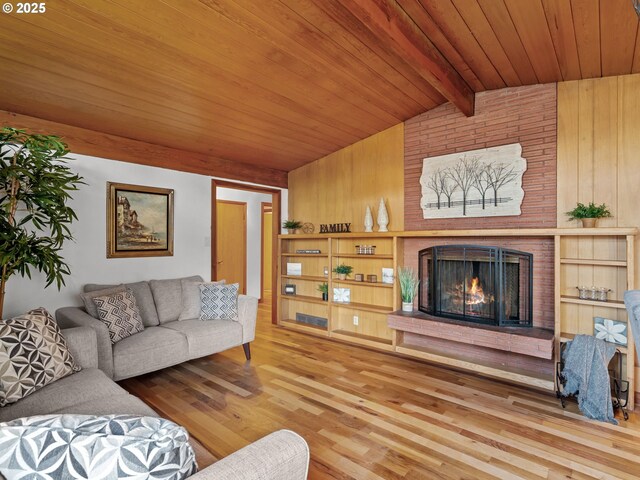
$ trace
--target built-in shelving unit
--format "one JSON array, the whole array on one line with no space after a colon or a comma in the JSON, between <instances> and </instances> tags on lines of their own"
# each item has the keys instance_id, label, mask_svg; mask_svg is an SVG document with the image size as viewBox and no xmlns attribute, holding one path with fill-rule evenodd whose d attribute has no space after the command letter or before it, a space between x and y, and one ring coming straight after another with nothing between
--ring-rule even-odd
<instances>
[{"instance_id":1,"label":"built-in shelving unit","mask_svg":"<svg viewBox=\"0 0 640 480\"><path fill-rule=\"evenodd\" d=\"M599 317L627 323L628 346L616 346L623 356L623 366L622 379L629 382L629 399L628 408L632 410L634 406L635 378L635 351L623 297L625 290L634 289L635 241L636 229L612 228L597 228L593 229L577 229L555 236L555 328L556 332L555 359L559 361L560 343L569 341L579 334L594 335L594 317ZM607 301L579 298L578 293L578 286L611 288Z\"/></svg>"},{"instance_id":2,"label":"built-in shelving unit","mask_svg":"<svg viewBox=\"0 0 640 480\"><path fill-rule=\"evenodd\" d=\"M393 349L394 331L387 326L387 315L399 307L399 291L396 283L382 283L382 268L392 268L396 272L399 255L398 240L393 233L385 235L376 234L296 235L281 235L279 240L280 256L280 272L285 272L279 276L279 313L280 325L309 333L318 333L318 329L297 320L297 314L310 315L326 319L328 328L320 330L321 334L343 341L388 351ZM331 270L341 263L353 266L353 273L345 280L338 279ZM333 301L334 288L350 288L350 303ZM302 275L286 275L289 262L302 263ZM356 245L376 245L376 254L357 254ZM325 281L328 285L328 301L323 301L317 287ZM296 285L296 295L284 295L285 284ZM301 254L297 250L320 250L321 253ZM376 282L367 282L367 275L376 275ZM365 281L355 281L355 274L362 274ZM323 275L326 268L328 275Z\"/></svg>"},{"instance_id":3,"label":"built-in shelving unit","mask_svg":"<svg viewBox=\"0 0 640 480\"><path fill-rule=\"evenodd\" d=\"M387 316L401 307L398 284L381 283L382 268L393 268L394 274L403 262L403 241L408 238L457 237L543 237L555 239L555 293L554 360L558 359L560 343L572 339L577 334L593 334L594 316L627 322L627 316L623 301L623 291L634 288L634 241L637 228L554 228L548 229L510 229L425 231L315 235L279 235L279 322L281 326L354 344L415 357L429 361L547 390L555 390L554 377L495 363L465 358L440 349L408 344L403 341L403 332L388 327ZM617 347L624 357L623 379L629 381L631 393L635 391L634 367L635 351L631 340L627 347ZM611 288L612 292L607 302L578 298L577 287L583 285ZM352 276L345 280L336 279L331 270L341 262L355 267ZM298 313L324 318L327 322L326 328L306 324L295 320ZM333 302L333 288L351 288L350 303ZM302 276L286 275L288 261L302 264ZM376 245L375 255L356 254L355 245ZM317 286L326 281L329 289L329 301L323 301ZM285 283L296 285L296 296L282 294ZM300 254L295 251L302 250L321 250L319 254ZM377 283L366 282L366 275L377 274ZM354 273L364 274L365 282L355 281ZM629 408L633 409L633 395L629 396ZM354 325L354 316L358 318L358 324ZM329 273L324 275L325 266Z\"/></svg>"}]
</instances>

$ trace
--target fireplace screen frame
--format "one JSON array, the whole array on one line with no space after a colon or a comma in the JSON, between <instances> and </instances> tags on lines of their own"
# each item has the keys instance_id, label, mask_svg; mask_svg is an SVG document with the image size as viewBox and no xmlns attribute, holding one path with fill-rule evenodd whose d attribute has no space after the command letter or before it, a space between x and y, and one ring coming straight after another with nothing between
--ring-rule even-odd
<instances>
[{"instance_id":1,"label":"fireplace screen frame","mask_svg":"<svg viewBox=\"0 0 640 480\"><path fill-rule=\"evenodd\" d=\"M473 245L441 245L430 247L420 250L418 254L419 278L423 283L418 293L419 305L419 310L430 315L444 318L448 318L475 323L505 327L521 327L528 328L533 326L533 254L516 250L495 246ZM442 304L442 283L439 278L439 270L444 257L448 256L447 260L451 260L451 251L461 252L463 256L455 261L464 262L463 271L467 269L466 264L475 260L467 260L467 252L485 253L487 260L480 260L489 264L488 269L494 285L489 285L489 289L493 294L493 308L494 314L491 318L467 314L464 306L461 314L443 311ZM519 309L521 314L516 318L511 318L506 314L505 295L505 281L507 264L513 264L513 258L517 258L520 266L522 261L529 271L521 272L518 266L518 289L523 288L521 282L527 282L524 286L526 298L519 297ZM424 271L424 256L430 256L428 278ZM424 298L426 289L428 299ZM466 285L466 276L464 281Z\"/></svg>"}]
</instances>

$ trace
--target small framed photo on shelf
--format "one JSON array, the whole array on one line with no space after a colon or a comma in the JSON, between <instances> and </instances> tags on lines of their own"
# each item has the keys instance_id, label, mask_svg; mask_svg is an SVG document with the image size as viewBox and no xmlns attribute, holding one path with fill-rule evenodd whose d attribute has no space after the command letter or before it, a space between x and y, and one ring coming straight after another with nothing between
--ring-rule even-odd
<instances>
[{"instance_id":1,"label":"small framed photo on shelf","mask_svg":"<svg viewBox=\"0 0 640 480\"><path fill-rule=\"evenodd\" d=\"M360 273L356 273L354 279L355 281L359 282L363 282L364 280L364 274Z\"/></svg>"},{"instance_id":2,"label":"small framed photo on shelf","mask_svg":"<svg viewBox=\"0 0 640 480\"><path fill-rule=\"evenodd\" d=\"M287 263L287 275L290 276L298 276L302 275L302 264L300 263Z\"/></svg>"},{"instance_id":3,"label":"small framed photo on shelf","mask_svg":"<svg viewBox=\"0 0 640 480\"><path fill-rule=\"evenodd\" d=\"M370 274L365 278L367 278L367 282L372 283L377 283L377 275Z\"/></svg>"},{"instance_id":4,"label":"small framed photo on shelf","mask_svg":"<svg viewBox=\"0 0 640 480\"><path fill-rule=\"evenodd\" d=\"M393 284L394 282L394 272L393 268L382 268L382 283L389 284Z\"/></svg>"},{"instance_id":5,"label":"small framed photo on shelf","mask_svg":"<svg viewBox=\"0 0 640 480\"><path fill-rule=\"evenodd\" d=\"M594 317L594 336L607 342L613 343L617 345L627 346L628 337L627 323L601 317Z\"/></svg>"},{"instance_id":6,"label":"small framed photo on shelf","mask_svg":"<svg viewBox=\"0 0 640 480\"><path fill-rule=\"evenodd\" d=\"M296 285L294 284L285 284L283 290L283 294L288 295L296 295Z\"/></svg>"},{"instance_id":7,"label":"small framed photo on shelf","mask_svg":"<svg viewBox=\"0 0 640 480\"><path fill-rule=\"evenodd\" d=\"M333 302L340 303L350 303L350 288L334 288L333 291Z\"/></svg>"}]
</instances>

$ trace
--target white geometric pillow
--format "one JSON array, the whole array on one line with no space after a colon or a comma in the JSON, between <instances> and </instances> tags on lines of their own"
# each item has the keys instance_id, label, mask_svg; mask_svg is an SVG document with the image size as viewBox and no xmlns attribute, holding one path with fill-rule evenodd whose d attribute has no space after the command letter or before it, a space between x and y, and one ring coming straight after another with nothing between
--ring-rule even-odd
<instances>
[{"instance_id":1,"label":"white geometric pillow","mask_svg":"<svg viewBox=\"0 0 640 480\"><path fill-rule=\"evenodd\" d=\"M111 342L114 344L121 340L144 330L144 326L140 316L135 297L130 289L127 289L123 292L114 293L110 295L92 298L98 312L98 317L108 328Z\"/></svg>"},{"instance_id":2,"label":"white geometric pillow","mask_svg":"<svg viewBox=\"0 0 640 480\"><path fill-rule=\"evenodd\" d=\"M13 403L29 395L39 389L55 381L80 370L69 350L65 339L56 323L46 309L38 308L20 316L0 321L0 407Z\"/></svg>"},{"instance_id":3,"label":"white geometric pillow","mask_svg":"<svg viewBox=\"0 0 640 480\"><path fill-rule=\"evenodd\" d=\"M209 283L191 279L189 278L181 278L182 298L182 311L178 317L178 321L190 319L195 319L200 317L201 309L201 296L199 286L201 285L216 284L226 284L225 280Z\"/></svg>"},{"instance_id":4,"label":"white geometric pillow","mask_svg":"<svg viewBox=\"0 0 640 480\"><path fill-rule=\"evenodd\" d=\"M238 299L239 283L227 285L219 284L206 284L200 285L201 299L201 307L200 320L206 320L223 319L238 321Z\"/></svg>"},{"instance_id":5,"label":"white geometric pillow","mask_svg":"<svg viewBox=\"0 0 640 480\"><path fill-rule=\"evenodd\" d=\"M51 479L147 479L180 480L193 475L197 470L195 455L188 441L188 434L184 428L162 418L125 415L96 416L67 414L63 415L47 415L23 418L0 424L0 471L7 480L34 478Z\"/></svg>"}]
</instances>

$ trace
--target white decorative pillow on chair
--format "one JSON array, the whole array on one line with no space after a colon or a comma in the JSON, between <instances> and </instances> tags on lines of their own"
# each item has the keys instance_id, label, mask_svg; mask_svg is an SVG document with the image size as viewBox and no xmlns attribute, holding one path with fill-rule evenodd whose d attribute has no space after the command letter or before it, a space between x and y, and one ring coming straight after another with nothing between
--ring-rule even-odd
<instances>
[{"instance_id":1,"label":"white decorative pillow on chair","mask_svg":"<svg viewBox=\"0 0 640 480\"><path fill-rule=\"evenodd\" d=\"M188 441L188 434L184 428L162 418L125 415L98 416L65 414L27 417L0 424L0 473L8 480L31 478L80 479L136 479L181 480L196 473L197 467L194 451Z\"/></svg>"},{"instance_id":2,"label":"white decorative pillow on chair","mask_svg":"<svg viewBox=\"0 0 640 480\"><path fill-rule=\"evenodd\" d=\"M201 299L201 307L200 320L206 320L223 319L238 321L238 299L239 283L226 285L222 284L206 284L200 285Z\"/></svg>"}]
</instances>

